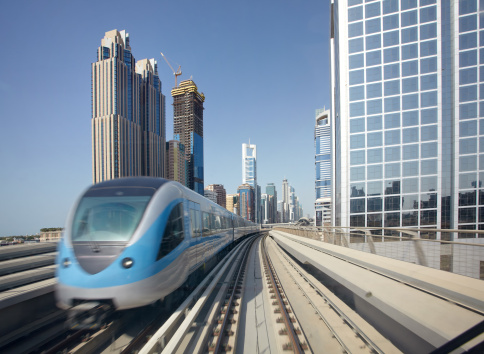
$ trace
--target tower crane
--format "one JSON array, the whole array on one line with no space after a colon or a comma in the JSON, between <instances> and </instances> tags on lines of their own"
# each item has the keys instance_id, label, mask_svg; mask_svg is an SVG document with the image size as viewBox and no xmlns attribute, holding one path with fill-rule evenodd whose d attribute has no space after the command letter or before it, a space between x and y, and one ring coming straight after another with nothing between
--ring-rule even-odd
<instances>
[{"instance_id":1,"label":"tower crane","mask_svg":"<svg viewBox=\"0 0 484 354\"><path fill-rule=\"evenodd\" d=\"M161 51L160 53L173 72L173 73L175 76L175 88L178 87L177 82L177 77L181 75L182 74L181 67L179 64L178 68L176 72L175 71L167 59Z\"/></svg>"}]
</instances>

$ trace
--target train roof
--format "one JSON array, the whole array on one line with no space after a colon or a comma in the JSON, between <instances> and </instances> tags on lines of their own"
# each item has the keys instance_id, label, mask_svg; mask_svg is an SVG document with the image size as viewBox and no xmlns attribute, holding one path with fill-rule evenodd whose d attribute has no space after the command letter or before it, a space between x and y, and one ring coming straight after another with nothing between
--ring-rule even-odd
<instances>
[{"instance_id":1,"label":"train roof","mask_svg":"<svg viewBox=\"0 0 484 354\"><path fill-rule=\"evenodd\" d=\"M92 188L121 187L144 187L157 189L166 183L171 181L163 178L149 177L123 177L101 182L90 187Z\"/></svg>"}]
</instances>

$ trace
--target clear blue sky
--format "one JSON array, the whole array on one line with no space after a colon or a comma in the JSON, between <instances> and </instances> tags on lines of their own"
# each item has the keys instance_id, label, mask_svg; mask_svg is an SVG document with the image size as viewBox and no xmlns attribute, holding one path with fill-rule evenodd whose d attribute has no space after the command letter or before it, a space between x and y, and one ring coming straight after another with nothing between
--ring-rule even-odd
<instances>
[{"instance_id":1,"label":"clear blue sky","mask_svg":"<svg viewBox=\"0 0 484 354\"><path fill-rule=\"evenodd\" d=\"M92 183L91 148L91 63L96 60L96 52L105 33L111 29L125 30L129 33L133 55L136 59L155 58L167 100L167 139L172 139L173 113L170 91L174 84L174 76L158 52L162 51L174 65L181 64L183 73L181 80L192 77L206 97L204 116L204 142L205 184L221 183L229 193L235 193L242 180L242 142L257 144L258 181L264 193L267 183L274 182L280 197L283 178L287 178L302 202L305 214L314 215L314 110L329 105L329 0L227 1L157 1L3 1L0 16L0 120L0 236L38 233L40 228L63 226L69 210L80 193Z\"/></svg>"}]
</instances>

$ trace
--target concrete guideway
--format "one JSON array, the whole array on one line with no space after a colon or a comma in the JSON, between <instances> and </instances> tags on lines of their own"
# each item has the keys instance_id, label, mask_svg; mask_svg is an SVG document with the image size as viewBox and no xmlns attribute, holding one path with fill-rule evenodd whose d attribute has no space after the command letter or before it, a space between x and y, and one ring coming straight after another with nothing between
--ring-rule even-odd
<instances>
[{"instance_id":1,"label":"concrete guideway","mask_svg":"<svg viewBox=\"0 0 484 354\"><path fill-rule=\"evenodd\" d=\"M401 352L355 312L316 279L301 268L282 251L272 239L268 237L269 248L271 256L289 300L314 352L322 348L327 352L367 353L371 351L375 353L396 353Z\"/></svg>"},{"instance_id":2,"label":"concrete guideway","mask_svg":"<svg viewBox=\"0 0 484 354\"><path fill-rule=\"evenodd\" d=\"M319 277L336 289L340 296L346 297L356 311L396 345L400 349L407 352L428 352L441 346L484 319L483 314L479 311L484 295L484 283L479 280L361 252L312 240L278 231L270 231L271 235L277 243L301 263L309 265L319 273ZM484 334L465 344L464 349L469 349L484 339ZM387 274L399 275L410 283L397 278L393 278ZM452 302L447 301L449 294L453 296ZM414 284L427 287L427 289L418 288ZM432 293L441 290L442 294ZM464 303L458 304L459 298Z\"/></svg>"}]
</instances>

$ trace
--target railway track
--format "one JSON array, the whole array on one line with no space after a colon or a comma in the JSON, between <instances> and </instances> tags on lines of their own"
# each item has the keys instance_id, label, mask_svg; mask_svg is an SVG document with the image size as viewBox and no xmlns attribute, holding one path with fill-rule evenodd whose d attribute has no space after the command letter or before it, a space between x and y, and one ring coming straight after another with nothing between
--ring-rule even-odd
<instances>
[{"instance_id":1,"label":"railway track","mask_svg":"<svg viewBox=\"0 0 484 354\"><path fill-rule=\"evenodd\" d=\"M400 352L392 345L371 326L358 316L341 301L334 296L331 291L326 288L318 281L297 264L270 238L270 243L272 251L276 254L280 262L280 266L284 268L292 282L296 285L297 289L301 292L307 303L324 324L330 334L338 343L342 352L350 353L361 352L381 353L390 352Z\"/></svg>"},{"instance_id":2,"label":"railway track","mask_svg":"<svg viewBox=\"0 0 484 354\"><path fill-rule=\"evenodd\" d=\"M301 353L310 352L309 346L305 337L296 318L284 292L283 288L279 279L277 273L266 248L266 236L262 243L262 254L266 278L271 295L272 303L275 307L274 312L280 315L277 319L277 323L283 323L284 327L279 330L279 334L288 336L289 342L284 343L281 349L285 351L287 350L291 350L295 353Z\"/></svg>"},{"instance_id":3,"label":"railway track","mask_svg":"<svg viewBox=\"0 0 484 354\"><path fill-rule=\"evenodd\" d=\"M474 313L484 316L484 308L474 304L468 303L454 297L452 293L444 294L437 292L442 289L436 289L436 287L414 279L410 279L392 272L376 267L364 262L354 260L356 259L335 254L330 251L319 248L301 240L292 237L291 240L316 251L330 256L366 270L410 287L439 299L455 304L455 305Z\"/></svg>"}]
</instances>

